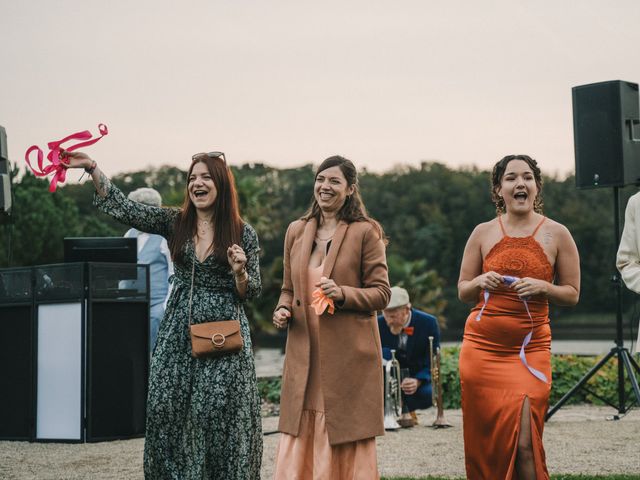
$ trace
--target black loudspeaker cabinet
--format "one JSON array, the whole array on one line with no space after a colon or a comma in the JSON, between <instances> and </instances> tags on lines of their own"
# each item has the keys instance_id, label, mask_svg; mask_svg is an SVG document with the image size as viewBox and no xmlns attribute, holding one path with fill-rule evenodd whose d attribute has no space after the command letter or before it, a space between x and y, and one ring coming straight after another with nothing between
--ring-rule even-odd
<instances>
[{"instance_id":1,"label":"black loudspeaker cabinet","mask_svg":"<svg viewBox=\"0 0 640 480\"><path fill-rule=\"evenodd\" d=\"M29 304L10 304L0 305L0 376L2 380L0 388L0 422L0 440L30 440L32 436L33 420L34 396L33 373L34 366L33 343L33 307Z\"/></svg>"},{"instance_id":2,"label":"black loudspeaker cabinet","mask_svg":"<svg viewBox=\"0 0 640 480\"><path fill-rule=\"evenodd\" d=\"M33 280L30 269L20 268L0 270L0 440L30 440L33 435L34 424L35 392L34 378L35 364L33 339L34 335Z\"/></svg>"},{"instance_id":3,"label":"black loudspeaker cabinet","mask_svg":"<svg viewBox=\"0 0 640 480\"><path fill-rule=\"evenodd\" d=\"M131 264L69 263L45 266L0 269L0 440L56 441L69 442L96 441L144 436L149 358L149 319L148 266ZM145 278L147 282L139 282L136 289L129 288L131 279Z\"/></svg>"},{"instance_id":4,"label":"black loudspeaker cabinet","mask_svg":"<svg viewBox=\"0 0 640 480\"><path fill-rule=\"evenodd\" d=\"M640 124L638 84L624 81L608 81L580 86L572 88L576 182L577 188L614 187L640 183Z\"/></svg>"},{"instance_id":5,"label":"black loudspeaker cabinet","mask_svg":"<svg viewBox=\"0 0 640 480\"><path fill-rule=\"evenodd\" d=\"M7 144L7 138L5 129L0 125L0 220L2 220L2 216L10 214L12 203L11 190L10 167L8 159Z\"/></svg>"},{"instance_id":6,"label":"black loudspeaker cabinet","mask_svg":"<svg viewBox=\"0 0 640 480\"><path fill-rule=\"evenodd\" d=\"M4 127L0 126L0 165L3 161L8 162L8 157L7 138L6 131ZM8 170L3 170L4 166L0 166L0 173L8 173Z\"/></svg>"},{"instance_id":7,"label":"black loudspeaker cabinet","mask_svg":"<svg viewBox=\"0 0 640 480\"><path fill-rule=\"evenodd\" d=\"M114 302L96 300L90 303L90 311L87 332L88 337L87 424L87 441L97 441L128 438L144 435L145 429L148 365L148 304L144 302Z\"/></svg>"}]
</instances>

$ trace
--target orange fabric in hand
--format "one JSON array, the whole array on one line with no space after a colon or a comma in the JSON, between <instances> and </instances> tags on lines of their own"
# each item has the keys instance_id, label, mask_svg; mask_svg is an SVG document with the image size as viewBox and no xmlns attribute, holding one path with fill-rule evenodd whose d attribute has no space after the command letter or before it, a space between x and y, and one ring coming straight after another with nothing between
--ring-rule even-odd
<instances>
[{"instance_id":1,"label":"orange fabric in hand","mask_svg":"<svg viewBox=\"0 0 640 480\"><path fill-rule=\"evenodd\" d=\"M317 315L321 315L328 307L328 313L333 314L335 310L333 300L328 297L324 294L320 288L318 288L313 291L312 296L313 300L311 304L316 314Z\"/></svg>"}]
</instances>

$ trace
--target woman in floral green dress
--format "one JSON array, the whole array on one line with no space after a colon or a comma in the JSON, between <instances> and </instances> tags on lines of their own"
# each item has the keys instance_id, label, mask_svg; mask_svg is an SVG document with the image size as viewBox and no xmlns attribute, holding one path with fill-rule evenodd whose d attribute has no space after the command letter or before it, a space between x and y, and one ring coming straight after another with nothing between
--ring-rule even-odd
<instances>
[{"instance_id":1,"label":"woman in floral green dress","mask_svg":"<svg viewBox=\"0 0 640 480\"><path fill-rule=\"evenodd\" d=\"M194 154L189 172L185 201L181 209L151 207L130 201L105 176L90 157L81 152L63 152L69 168L84 168L91 175L97 191L94 202L99 209L125 224L145 232L159 234L167 238L175 264L173 287L159 331L150 369L144 465L145 479L189 479L250 480L259 479L262 453L262 438L259 401L249 328L242 302L258 295L261 288L258 257L259 246L256 232L240 218L233 176L221 152ZM188 325L192 271L193 275L193 297L190 323L239 318L244 345L240 353L217 358L192 358Z\"/></svg>"}]
</instances>

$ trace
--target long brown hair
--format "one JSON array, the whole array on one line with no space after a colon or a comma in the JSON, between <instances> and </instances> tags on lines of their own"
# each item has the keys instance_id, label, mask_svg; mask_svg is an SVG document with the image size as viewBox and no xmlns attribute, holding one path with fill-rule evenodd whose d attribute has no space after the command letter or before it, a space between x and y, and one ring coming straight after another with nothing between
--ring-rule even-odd
<instances>
[{"instance_id":1,"label":"long brown hair","mask_svg":"<svg viewBox=\"0 0 640 480\"><path fill-rule=\"evenodd\" d=\"M492 200L496 207L496 214L501 215L506 212L504 200L497 192L501 185L501 182L509 162L513 160L521 160L527 163L533 173L538 192L534 200L534 211L539 214L543 214L543 209L542 188L543 184L541 172L536 160L527 155L520 154L518 155L509 155L504 157L494 165L491 177L491 190Z\"/></svg>"},{"instance_id":2,"label":"long brown hair","mask_svg":"<svg viewBox=\"0 0 640 480\"><path fill-rule=\"evenodd\" d=\"M214 257L219 263L227 264L227 248L233 244L241 244L243 221L240 215L237 192L234 177L230 169L221 157L212 158L205 155L195 159L188 170L185 198L180 214L176 217L174 225L174 232L169 244L172 258L179 263L184 263L184 247L197 233L197 218L196 209L189 196L189 179L196 164L200 162L205 164L211 176L217 192L216 198L213 205L213 217L214 239L212 244Z\"/></svg>"},{"instance_id":3,"label":"long brown hair","mask_svg":"<svg viewBox=\"0 0 640 480\"><path fill-rule=\"evenodd\" d=\"M369 216L360 194L357 172L355 165L349 160L344 157L336 155L325 159L320 165L316 171L315 178L323 171L334 166L338 166L346 179L348 186L354 186L354 190L352 194L347 196L344 203L336 215L337 219L349 223L363 221L369 222L373 225L379 236L386 244L387 240L382 226L375 220ZM300 219L308 221L314 217L320 226L322 218L322 212L314 195L310 206L306 213Z\"/></svg>"}]
</instances>

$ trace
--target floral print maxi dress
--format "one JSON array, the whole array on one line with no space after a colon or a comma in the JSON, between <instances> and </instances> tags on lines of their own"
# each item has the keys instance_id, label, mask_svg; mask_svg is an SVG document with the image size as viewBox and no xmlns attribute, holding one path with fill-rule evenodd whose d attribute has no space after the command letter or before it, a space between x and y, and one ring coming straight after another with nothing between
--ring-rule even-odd
<instances>
[{"instance_id":1,"label":"floral print maxi dress","mask_svg":"<svg viewBox=\"0 0 640 480\"><path fill-rule=\"evenodd\" d=\"M193 242L185 245L185 264L176 264L172 290L160 328L150 367L144 463L145 479L189 479L250 480L259 479L262 453L262 439L259 396L257 390L255 369L248 323L241 301L237 295L231 268L227 265L221 265L210 256L202 262L196 260ZM237 319L239 314L244 347L240 353L218 358L192 359L188 326L188 310L192 271L195 266L191 323L199 323L216 320ZM178 210L152 207L128 200L118 188L111 184L105 198L96 195L94 202L98 208L121 222L145 232L158 234L170 239ZM258 239L253 227L244 224L241 246L247 255L247 269L249 276L246 299L257 296L261 288L258 257Z\"/></svg>"}]
</instances>

